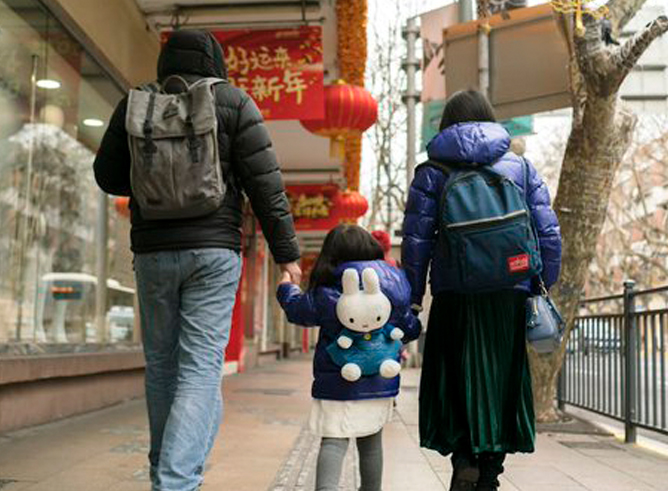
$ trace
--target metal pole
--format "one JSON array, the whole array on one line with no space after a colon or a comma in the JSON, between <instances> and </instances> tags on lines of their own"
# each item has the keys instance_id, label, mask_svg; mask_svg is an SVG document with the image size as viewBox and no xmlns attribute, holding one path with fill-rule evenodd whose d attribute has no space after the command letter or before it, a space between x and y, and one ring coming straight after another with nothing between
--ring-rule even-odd
<instances>
[{"instance_id":1,"label":"metal pole","mask_svg":"<svg viewBox=\"0 0 668 491\"><path fill-rule=\"evenodd\" d=\"M490 13L489 6L489 0L478 0L478 52L478 83L480 92L489 98L490 76L489 50L490 48L489 37L491 29L489 22Z\"/></svg>"},{"instance_id":2,"label":"metal pole","mask_svg":"<svg viewBox=\"0 0 668 491\"><path fill-rule=\"evenodd\" d=\"M419 36L419 30L415 16L408 19L403 32L407 47L407 56L402 65L403 69L406 71L407 79L406 91L403 96L403 100L406 105L407 111L407 159L406 164L407 188L409 187L413 179L416 162L416 106L420 98L420 94L416 89L416 76L420 63L416 56L416 43Z\"/></svg>"},{"instance_id":3,"label":"metal pole","mask_svg":"<svg viewBox=\"0 0 668 491\"><path fill-rule=\"evenodd\" d=\"M95 316L97 336L97 342L102 343L107 343L107 327L106 323L107 305L108 254L108 199L106 194L98 190L98 201L97 220L95 233L96 249L96 274L97 278L96 291Z\"/></svg>"},{"instance_id":4,"label":"metal pole","mask_svg":"<svg viewBox=\"0 0 668 491\"><path fill-rule=\"evenodd\" d=\"M565 376L564 372L566 368L565 361L558 375L557 384L557 406L559 410L563 412L565 409Z\"/></svg>"},{"instance_id":5,"label":"metal pole","mask_svg":"<svg viewBox=\"0 0 668 491\"><path fill-rule=\"evenodd\" d=\"M478 56L479 78L479 89L482 94L489 98L490 78L489 53L489 36L488 27L485 25L480 25L478 32Z\"/></svg>"},{"instance_id":6,"label":"metal pole","mask_svg":"<svg viewBox=\"0 0 668 491\"><path fill-rule=\"evenodd\" d=\"M19 284L18 286L16 339L20 342L23 336L22 330L23 326L23 314L25 299L25 293L26 287L25 282L26 270L27 266L28 242L30 238L29 229L31 225L30 215L31 211L34 150L35 143L36 101L37 75L39 60L38 55L32 55L30 106L29 121L30 125L28 153L26 163L24 201L22 209L19 249L19 270L17 275ZM39 270L35 273L39 276Z\"/></svg>"},{"instance_id":7,"label":"metal pole","mask_svg":"<svg viewBox=\"0 0 668 491\"><path fill-rule=\"evenodd\" d=\"M625 443L635 443L637 439L637 429L634 423L636 419L637 399L636 332L637 327L635 317L635 281L628 280L624 284L624 354L624 363L625 369L624 376L624 405L625 439Z\"/></svg>"},{"instance_id":8,"label":"metal pole","mask_svg":"<svg viewBox=\"0 0 668 491\"><path fill-rule=\"evenodd\" d=\"M459 11L458 9L459 21L461 23L465 23L473 20L473 9L471 0L459 0Z\"/></svg>"}]
</instances>

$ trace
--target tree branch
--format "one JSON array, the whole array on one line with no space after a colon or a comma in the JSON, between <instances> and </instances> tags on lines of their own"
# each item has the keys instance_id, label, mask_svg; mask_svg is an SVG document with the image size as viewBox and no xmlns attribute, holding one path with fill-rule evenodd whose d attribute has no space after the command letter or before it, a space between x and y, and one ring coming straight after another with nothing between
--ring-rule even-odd
<instances>
[{"instance_id":1,"label":"tree branch","mask_svg":"<svg viewBox=\"0 0 668 491\"><path fill-rule=\"evenodd\" d=\"M613 61L620 71L620 84L632 69L654 40L661 36L668 31L668 17L663 15L648 24L639 32L627 41L619 48L612 52Z\"/></svg>"},{"instance_id":2,"label":"tree branch","mask_svg":"<svg viewBox=\"0 0 668 491\"><path fill-rule=\"evenodd\" d=\"M613 28L616 34L620 32L633 18L644 5L647 0L610 0L607 5L609 12L609 17L613 26Z\"/></svg>"}]
</instances>

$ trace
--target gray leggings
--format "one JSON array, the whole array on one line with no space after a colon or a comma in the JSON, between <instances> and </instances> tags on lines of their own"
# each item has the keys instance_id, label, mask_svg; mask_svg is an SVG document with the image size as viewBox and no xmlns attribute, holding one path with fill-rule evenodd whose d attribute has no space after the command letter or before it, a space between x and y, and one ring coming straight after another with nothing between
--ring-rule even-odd
<instances>
[{"instance_id":1,"label":"gray leggings","mask_svg":"<svg viewBox=\"0 0 668 491\"><path fill-rule=\"evenodd\" d=\"M330 438L324 437L322 440L317 465L316 487L314 491L338 491L343 462L350 440L346 438ZM369 436L356 439L359 456L359 465L361 477L361 486L360 491L381 491L383 465L382 430L377 433Z\"/></svg>"}]
</instances>

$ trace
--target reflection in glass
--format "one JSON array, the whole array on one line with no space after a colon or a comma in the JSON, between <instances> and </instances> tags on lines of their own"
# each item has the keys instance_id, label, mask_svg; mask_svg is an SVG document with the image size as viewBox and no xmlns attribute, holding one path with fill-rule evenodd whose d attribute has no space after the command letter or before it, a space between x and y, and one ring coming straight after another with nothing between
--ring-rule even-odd
<instances>
[{"instance_id":1,"label":"reflection in glass","mask_svg":"<svg viewBox=\"0 0 668 491\"><path fill-rule=\"evenodd\" d=\"M98 193L92 170L94 156L114 107L123 94L85 51L36 0L0 0L0 353L11 353L11 345L30 343L93 343L101 340L95 329L95 226L98 215ZM112 215L110 222L109 269L106 339L113 342L132 341L133 335L127 323L134 325L134 290L128 241L129 223Z\"/></svg>"}]
</instances>

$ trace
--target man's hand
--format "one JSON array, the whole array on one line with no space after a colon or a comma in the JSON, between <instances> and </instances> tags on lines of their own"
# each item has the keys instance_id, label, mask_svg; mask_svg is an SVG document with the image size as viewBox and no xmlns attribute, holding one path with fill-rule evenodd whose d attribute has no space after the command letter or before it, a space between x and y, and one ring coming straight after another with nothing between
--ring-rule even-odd
<instances>
[{"instance_id":1,"label":"man's hand","mask_svg":"<svg viewBox=\"0 0 668 491\"><path fill-rule=\"evenodd\" d=\"M282 273L280 283L292 283L298 285L301 283L302 272L298 262L288 263L279 265Z\"/></svg>"}]
</instances>

